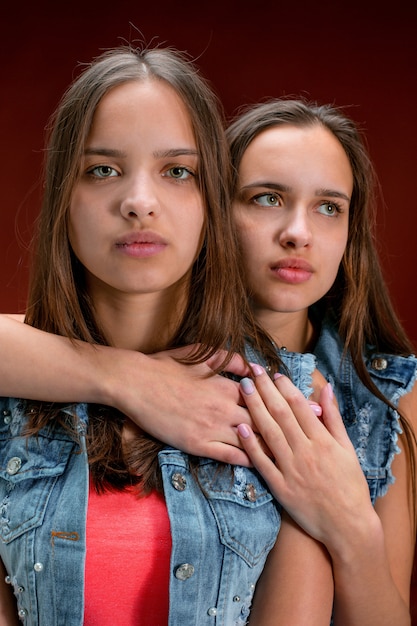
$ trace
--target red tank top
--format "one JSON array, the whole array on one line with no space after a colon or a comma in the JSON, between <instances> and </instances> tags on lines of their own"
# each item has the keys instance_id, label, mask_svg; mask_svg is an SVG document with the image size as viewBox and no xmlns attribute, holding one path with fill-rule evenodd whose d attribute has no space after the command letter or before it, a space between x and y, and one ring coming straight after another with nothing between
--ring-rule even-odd
<instances>
[{"instance_id":1,"label":"red tank top","mask_svg":"<svg viewBox=\"0 0 417 626\"><path fill-rule=\"evenodd\" d=\"M132 491L110 492L100 495L90 485L87 519L87 550L86 557L84 626L143 626L168 626L169 581L171 540L169 520L163 496L155 492L146 497L138 498Z\"/></svg>"}]
</instances>

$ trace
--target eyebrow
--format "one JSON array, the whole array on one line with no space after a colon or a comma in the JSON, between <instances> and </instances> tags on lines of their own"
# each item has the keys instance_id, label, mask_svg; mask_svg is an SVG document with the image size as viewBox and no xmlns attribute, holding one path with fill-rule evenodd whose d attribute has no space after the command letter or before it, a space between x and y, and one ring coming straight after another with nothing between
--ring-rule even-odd
<instances>
[{"instance_id":1,"label":"eyebrow","mask_svg":"<svg viewBox=\"0 0 417 626\"><path fill-rule=\"evenodd\" d=\"M349 196L342 192L335 190L323 188L324 189L320 189L316 190L316 195L319 196L324 196L343 199L350 203L351 199Z\"/></svg>"},{"instance_id":2,"label":"eyebrow","mask_svg":"<svg viewBox=\"0 0 417 626\"><path fill-rule=\"evenodd\" d=\"M286 185L278 183L274 183L263 181L256 181L242 187L241 191L254 188L261 187L268 189L281 191L284 192L291 192L292 188Z\"/></svg>"},{"instance_id":3,"label":"eyebrow","mask_svg":"<svg viewBox=\"0 0 417 626\"><path fill-rule=\"evenodd\" d=\"M196 149L182 148L175 148L177 149L160 150L153 152L154 158L166 158L182 156L198 156L198 152ZM87 156L96 155L117 158L126 158L127 154L123 151L116 149L112 149L100 147L89 147L84 150L84 155Z\"/></svg>"},{"instance_id":4,"label":"eyebrow","mask_svg":"<svg viewBox=\"0 0 417 626\"><path fill-rule=\"evenodd\" d=\"M263 181L256 181L248 185L246 185L241 188L241 192L245 190L254 188L261 187L268 189L272 191L280 191L286 193L292 192L293 188L287 185L279 183L275 183ZM324 196L343 199L350 203L351 199L349 196L342 192L336 190L325 188L322 188L315 190L315 196Z\"/></svg>"}]
</instances>

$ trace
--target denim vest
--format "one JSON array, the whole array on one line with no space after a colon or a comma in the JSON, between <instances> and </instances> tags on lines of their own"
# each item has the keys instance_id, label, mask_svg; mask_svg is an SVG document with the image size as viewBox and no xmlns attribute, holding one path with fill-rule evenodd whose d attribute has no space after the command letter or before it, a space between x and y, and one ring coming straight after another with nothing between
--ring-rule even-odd
<instances>
[{"instance_id":1,"label":"denim vest","mask_svg":"<svg viewBox=\"0 0 417 626\"><path fill-rule=\"evenodd\" d=\"M397 442L401 430L398 413L376 397L362 383L356 372L349 354L343 355L343 344L337 329L330 316L326 316L322 324L321 332L314 350L318 368L328 381L332 383L342 417L368 483L372 502L386 493L390 484L394 482L391 467L394 456L400 451ZM366 367L375 385L394 406L398 406L398 402L401 396L410 392L416 380L417 360L413 355L406 357L377 353L371 346L367 346L364 355Z\"/></svg>"},{"instance_id":2,"label":"denim vest","mask_svg":"<svg viewBox=\"0 0 417 626\"><path fill-rule=\"evenodd\" d=\"M77 415L79 427L79 443L61 427L45 427L37 437L26 438L22 433L26 420L23 400L0 398L0 555L8 573L7 580L14 588L20 619L28 626L83 626L83 600L86 524L89 477L85 440L88 417L88 406L81 403L70 408ZM269 551L273 547L280 525L280 508L257 473L247 468L226 466L219 471L219 464L209 459L200 458L197 469L198 481L190 469L187 455L173 448L166 448L158 455L172 535L169 626L241 626L247 622L254 589ZM309 396L314 359L310 355L288 356L291 372L301 373L300 389Z\"/></svg>"}]
</instances>

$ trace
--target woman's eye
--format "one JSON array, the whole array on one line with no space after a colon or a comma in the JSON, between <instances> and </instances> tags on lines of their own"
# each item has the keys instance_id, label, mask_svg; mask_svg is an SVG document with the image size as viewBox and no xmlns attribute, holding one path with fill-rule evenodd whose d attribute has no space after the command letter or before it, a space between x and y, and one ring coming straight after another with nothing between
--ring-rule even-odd
<instances>
[{"instance_id":1,"label":"woman's eye","mask_svg":"<svg viewBox=\"0 0 417 626\"><path fill-rule=\"evenodd\" d=\"M333 216L340 212L340 209L336 203L330 202L324 202L318 206L318 212L324 215L331 216Z\"/></svg>"},{"instance_id":2,"label":"woman's eye","mask_svg":"<svg viewBox=\"0 0 417 626\"><path fill-rule=\"evenodd\" d=\"M261 206L268 207L274 207L279 206L279 198L276 194L270 193L265 193L263 194L257 195L254 199L255 203Z\"/></svg>"},{"instance_id":3,"label":"woman's eye","mask_svg":"<svg viewBox=\"0 0 417 626\"><path fill-rule=\"evenodd\" d=\"M114 177L118 176L118 172L113 168L107 165L99 165L101 166L96 166L88 170L88 174L92 175L98 178L107 178Z\"/></svg>"},{"instance_id":4,"label":"woman's eye","mask_svg":"<svg viewBox=\"0 0 417 626\"><path fill-rule=\"evenodd\" d=\"M176 179L185 180L194 175L188 168L179 166L175 166L168 169L165 174L167 176Z\"/></svg>"}]
</instances>

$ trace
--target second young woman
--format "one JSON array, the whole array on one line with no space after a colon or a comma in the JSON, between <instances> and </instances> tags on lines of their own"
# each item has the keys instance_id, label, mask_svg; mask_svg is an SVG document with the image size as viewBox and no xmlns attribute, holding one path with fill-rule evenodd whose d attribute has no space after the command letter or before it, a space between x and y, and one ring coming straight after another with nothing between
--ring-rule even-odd
<instances>
[{"instance_id":1,"label":"second young woman","mask_svg":"<svg viewBox=\"0 0 417 626\"><path fill-rule=\"evenodd\" d=\"M320 369L334 389L348 434L367 480L368 490L361 489L354 465L350 466L351 448L340 423L311 422L308 414L297 422L281 414L285 406L270 379L264 374L255 377L258 394L250 380L242 382L243 397L270 449L267 457L246 424L239 428L245 449L291 516L310 534L325 545L332 559L335 584L335 623L364 625L409 625L409 592L414 549L415 515L415 435L417 424L416 358L390 302L374 246L371 229L375 184L372 167L359 132L352 121L334 107L283 99L263 103L242 113L228 129L234 173L234 215L242 250L242 262L255 317L279 345L289 352L314 352ZM284 394L289 381L279 376L275 385Z\"/></svg>"}]
</instances>

